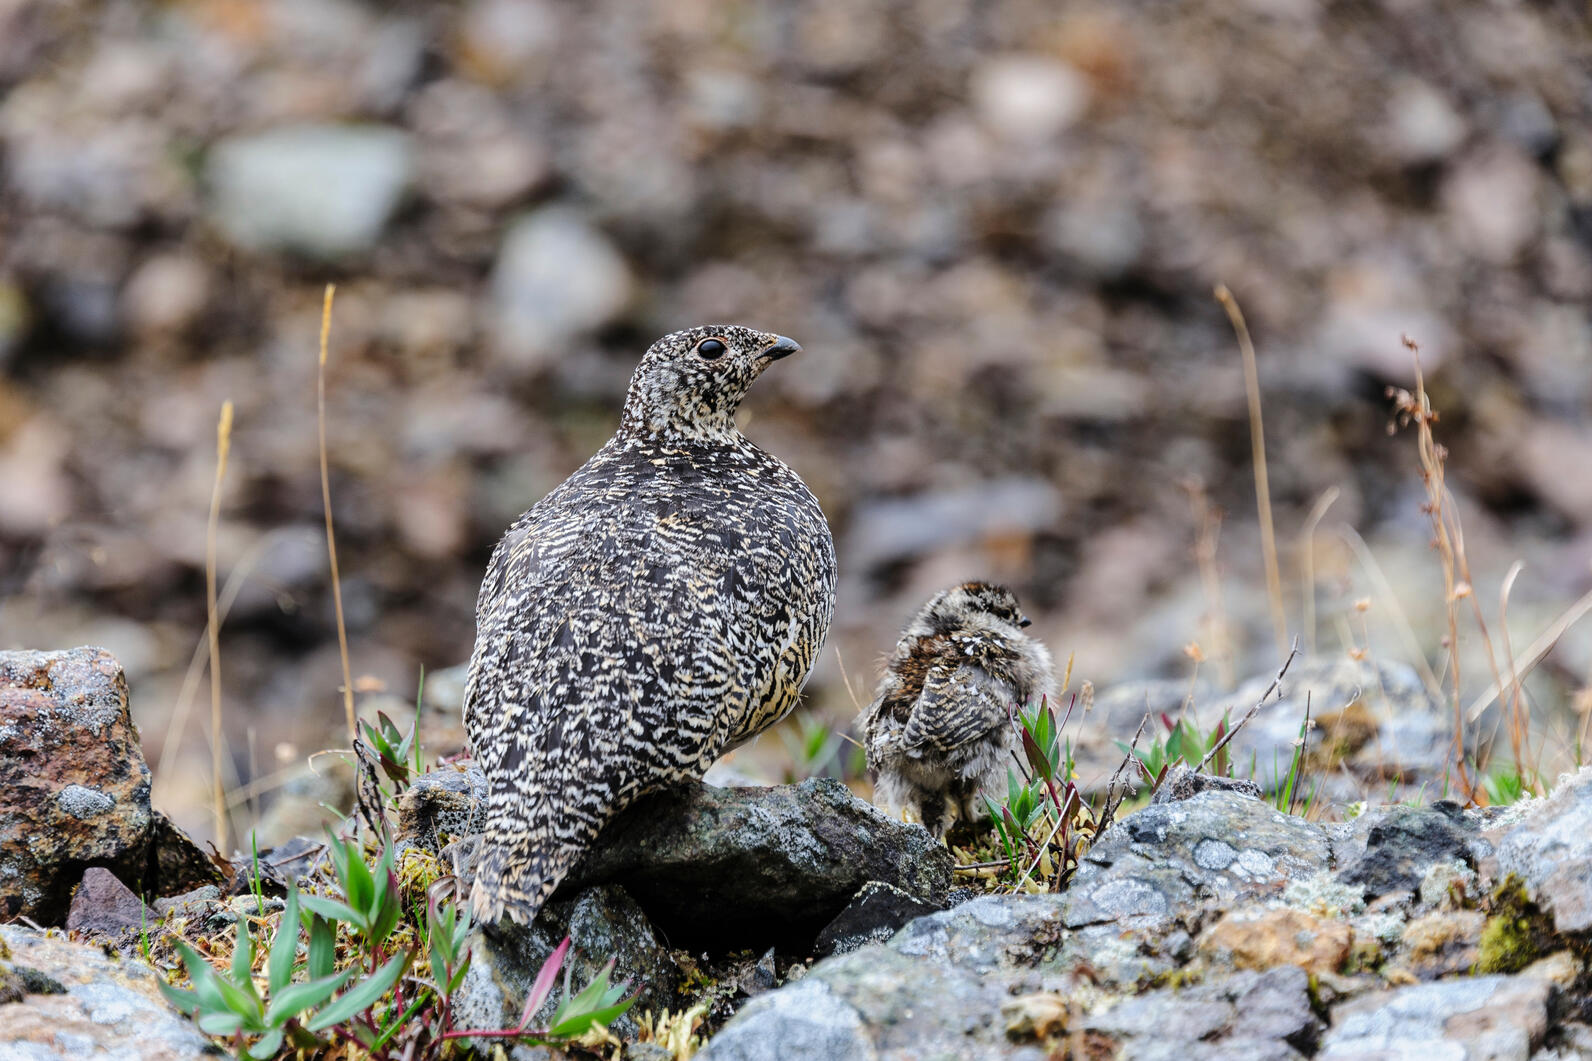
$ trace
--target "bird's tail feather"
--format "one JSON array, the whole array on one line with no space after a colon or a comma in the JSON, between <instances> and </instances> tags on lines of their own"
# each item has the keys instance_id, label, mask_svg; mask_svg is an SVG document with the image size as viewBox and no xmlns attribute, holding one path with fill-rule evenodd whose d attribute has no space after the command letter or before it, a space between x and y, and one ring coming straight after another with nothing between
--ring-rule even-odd
<instances>
[{"instance_id":1,"label":"bird's tail feather","mask_svg":"<svg viewBox=\"0 0 1592 1061\"><path fill-rule=\"evenodd\" d=\"M473 916L479 922L497 922L506 918L521 924L529 924L545 902L584 853L586 845L552 843L546 846L520 849L493 842L488 836L478 863L471 898Z\"/></svg>"}]
</instances>

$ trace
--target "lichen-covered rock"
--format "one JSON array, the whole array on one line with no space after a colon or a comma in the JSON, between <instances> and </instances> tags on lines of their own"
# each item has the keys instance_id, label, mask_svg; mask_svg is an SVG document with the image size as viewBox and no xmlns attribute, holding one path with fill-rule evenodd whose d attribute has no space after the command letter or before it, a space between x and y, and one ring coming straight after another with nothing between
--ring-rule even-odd
<instances>
[{"instance_id":1,"label":"lichen-covered rock","mask_svg":"<svg viewBox=\"0 0 1592 1061\"><path fill-rule=\"evenodd\" d=\"M66 915L73 888L90 865L107 867L129 886L145 893L181 889L217 879L219 874L186 836L149 807L150 777L129 710L126 681L117 660L102 648L86 647L57 652L0 652L0 920L22 915L44 924L59 924Z\"/></svg>"},{"instance_id":2,"label":"lichen-covered rock","mask_svg":"<svg viewBox=\"0 0 1592 1061\"><path fill-rule=\"evenodd\" d=\"M1265 972L1241 972L1229 978L1183 989L1163 989L1126 1000L1102 1013L1089 1015L1079 1022L1078 1030L1096 1043L1104 1037L1120 1045L1116 1057L1125 1061L1177 1061L1242 1057L1249 1061L1298 1058L1314 1048L1323 1026L1311 1007L1309 977L1302 968L1284 965Z\"/></svg>"},{"instance_id":3,"label":"lichen-covered rock","mask_svg":"<svg viewBox=\"0 0 1592 1061\"><path fill-rule=\"evenodd\" d=\"M1342 882L1362 888L1367 899L1394 891L1417 892L1433 865L1458 863L1472 869L1476 863L1472 845L1480 838L1477 823L1463 814L1458 804L1443 801L1426 808L1391 807L1365 817L1361 823L1365 833L1365 850L1338 874Z\"/></svg>"},{"instance_id":4,"label":"lichen-covered rock","mask_svg":"<svg viewBox=\"0 0 1592 1061\"><path fill-rule=\"evenodd\" d=\"M1320 918L1299 909L1284 906L1247 908L1228 912L1202 936L1199 945L1201 953L1237 968L1263 970L1285 965L1296 965L1310 973L1338 972L1348 959L1353 941L1353 929L1342 921Z\"/></svg>"},{"instance_id":5,"label":"lichen-covered rock","mask_svg":"<svg viewBox=\"0 0 1592 1061\"><path fill-rule=\"evenodd\" d=\"M528 992L543 964L566 934L573 943L565 962L578 986L588 983L611 958L617 963L609 979L616 984L628 981L640 994L636 1009L617 1020L611 1030L626 1039L636 1035L635 1015L650 1009L681 1008L675 993L682 974L640 909L621 887L610 885L590 888L572 900L549 903L529 928L508 923L489 929L476 929L471 941L471 965L454 1003L456 1028L495 1029L517 1025ZM556 990L532 1020L543 1023L550 1017L562 994Z\"/></svg>"},{"instance_id":6,"label":"lichen-covered rock","mask_svg":"<svg viewBox=\"0 0 1592 1061\"><path fill-rule=\"evenodd\" d=\"M1496 853L1500 873L1518 875L1538 904L1550 913L1557 931L1584 935L1592 932L1592 767L1584 767L1574 775L1562 779L1546 800L1534 801L1525 818L1502 838Z\"/></svg>"},{"instance_id":7,"label":"lichen-covered rock","mask_svg":"<svg viewBox=\"0 0 1592 1061\"><path fill-rule=\"evenodd\" d=\"M1088 852L1067 894L1067 925L1071 928L1110 922L1144 926L1176 917L1205 902L1227 907L1243 899L1280 891L1290 880L1307 877L1331 864L1331 845L1322 826L1277 811L1262 802L1238 793L1211 791L1178 802L1148 807L1115 823Z\"/></svg>"},{"instance_id":8,"label":"lichen-covered rock","mask_svg":"<svg viewBox=\"0 0 1592 1061\"><path fill-rule=\"evenodd\" d=\"M870 881L861 888L855 897L819 934L813 948L813 954L821 957L849 952L869 943L886 941L913 919L936 912L939 907L916 898L892 885L878 881Z\"/></svg>"},{"instance_id":9,"label":"lichen-covered rock","mask_svg":"<svg viewBox=\"0 0 1592 1061\"><path fill-rule=\"evenodd\" d=\"M1055 943L1062 929L1060 896L989 896L913 921L885 945L873 945L820 962L799 982L753 999L710 1042L698 1061L802 1061L806 1059L877 1059L1046 1057L1039 1046L1015 1044L1008 1039L1001 1008L1014 992L1059 991L1075 985L1055 964Z\"/></svg>"},{"instance_id":10,"label":"lichen-covered rock","mask_svg":"<svg viewBox=\"0 0 1592 1061\"><path fill-rule=\"evenodd\" d=\"M1332 1013L1332 1026L1323 1037L1317 1061L1383 1061L1389 1059L1451 1058L1457 1061L1526 1061L1547 1032L1552 985L1547 981L1528 977L1482 976L1409 986L1365 996L1337 1006Z\"/></svg>"},{"instance_id":11,"label":"lichen-covered rock","mask_svg":"<svg viewBox=\"0 0 1592 1061\"><path fill-rule=\"evenodd\" d=\"M0 1041L0 1055L10 1061L180 1061L225 1056L189 1019L169 1008L156 987L157 974L137 958L120 959L107 956L101 949L19 926L0 926L0 950L10 950L10 960L0 960L0 986L10 970L24 986L22 997L5 1006Z\"/></svg>"},{"instance_id":12,"label":"lichen-covered rock","mask_svg":"<svg viewBox=\"0 0 1592 1061\"><path fill-rule=\"evenodd\" d=\"M66 913L71 891L88 865L108 865L141 879L151 823L149 796L150 777L128 707L127 688L119 663L104 649L80 648L64 652L0 652L0 920L22 915L45 924L57 924Z\"/></svg>"},{"instance_id":13,"label":"lichen-covered rock","mask_svg":"<svg viewBox=\"0 0 1592 1061\"><path fill-rule=\"evenodd\" d=\"M676 946L715 951L778 946L804 954L818 934L869 881L881 881L934 908L943 907L952 877L952 856L920 826L895 821L856 797L838 780L817 778L794 785L726 789L698 783L641 799L604 828L587 857L572 872L557 894L567 897L594 883L620 883ZM456 835L471 826L484 793L484 778L473 770L433 772L422 776L404 797L401 830L406 841L430 847L440 832ZM449 863L467 880L473 871L466 844L450 852Z\"/></svg>"}]
</instances>

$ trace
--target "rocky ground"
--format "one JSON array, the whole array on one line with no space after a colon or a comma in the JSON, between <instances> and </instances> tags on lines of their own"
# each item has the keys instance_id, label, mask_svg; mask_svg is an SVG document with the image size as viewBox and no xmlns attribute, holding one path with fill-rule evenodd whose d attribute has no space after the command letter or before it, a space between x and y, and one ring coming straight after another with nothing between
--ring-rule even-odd
<instances>
[{"instance_id":1,"label":"rocky ground","mask_svg":"<svg viewBox=\"0 0 1592 1061\"><path fill-rule=\"evenodd\" d=\"M1185 777L1098 834L1071 881L1030 894L993 893L920 827L889 819L828 778L790 786L692 789L653 797L625 812L530 928L474 933L470 968L456 1003L462 1028L511 1026L541 963L566 934L581 983L612 957L640 996L597 1053L613 1058L792 1059L1308 1057L1358 1059L1451 1057L1551 1061L1587 1056L1592 1043L1592 767L1559 779L1551 796L1478 811L1437 799L1283 813L1267 778L1243 791L1202 791ZM206 939L282 906L251 893L251 871L273 897L310 872L324 844L308 838L231 862L207 859L148 807L147 769L128 731L126 686L114 657L85 648L68 653L0 653L0 755L9 802L0 805L0 900L19 921L0 929L0 1042L17 1058L198 1058L215 1048L157 995L153 977L172 975L168 938ZM404 880L428 863L469 880L479 774L457 763L421 775L404 795L398 820ZM1315 759L1309 771L1328 789L1331 774L1364 770L1362 753L1327 732L1336 759ZM1410 719L1429 709L1383 671L1384 707ZM1304 667L1288 690L1326 689L1342 677ZM673 1040L655 1035L664 1010L690 1015ZM516 1058L549 1056L539 1048L515 1047ZM99 743L100 755L61 753Z\"/></svg>"},{"instance_id":2,"label":"rocky ground","mask_svg":"<svg viewBox=\"0 0 1592 1061\"><path fill-rule=\"evenodd\" d=\"M701 3L287 0L268 4L7 0L0 21L0 645L109 644L140 685L143 734L185 827L205 831L202 737L180 718L184 677L204 622L203 559L216 412L227 397L238 411L220 532L221 580L239 579L223 635L231 767L241 784L336 740L338 667L316 470L314 350L323 281L341 284L329 377L330 462L356 671L407 695L418 675L467 656L474 595L490 544L513 516L577 465L606 434L638 351L661 332L708 318L743 318L802 340L802 368L770 374L749 406L748 430L807 476L835 524L844 581L834 644L862 688L905 617L931 592L971 574L1013 581L1050 645L1096 682L1188 674L1184 645L1201 642L1217 690L1276 664L1259 572L1242 375L1214 284L1236 291L1258 340L1290 625L1327 651L1353 646L1410 663L1437 656L1447 626L1408 439L1388 439L1385 385L1411 379L1401 331L1422 341L1487 614L1510 561L1526 559L1509 614L1522 647L1592 582L1592 437L1583 415L1592 393L1592 157L1587 20L1576 4L1412 3L1366 5L912 0ZM1545 714L1564 706L1592 669L1592 640L1573 628L1531 687ZM813 685L815 712L840 725L856 712L827 651ZM1339 493L1314 537L1314 578L1301 590L1305 516L1329 488ZM1207 579L1192 550L1203 533L1217 560ZM1380 576L1356 552L1344 524L1366 536ZM1485 660L1466 658L1467 682L1491 680ZM1216 538L1201 499L1228 513Z\"/></svg>"}]
</instances>

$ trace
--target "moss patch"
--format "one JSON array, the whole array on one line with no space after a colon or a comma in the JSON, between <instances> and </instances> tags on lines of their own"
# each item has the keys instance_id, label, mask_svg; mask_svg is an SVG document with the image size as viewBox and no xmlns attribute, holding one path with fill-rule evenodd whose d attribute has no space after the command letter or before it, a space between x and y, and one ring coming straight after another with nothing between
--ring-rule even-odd
<instances>
[{"instance_id":1,"label":"moss patch","mask_svg":"<svg viewBox=\"0 0 1592 1061\"><path fill-rule=\"evenodd\" d=\"M1532 901L1523 883L1511 874L1492 894L1489 905L1490 914L1483 928L1479 943L1479 955L1475 967L1477 973L1515 973L1525 968L1547 951L1552 937L1551 923Z\"/></svg>"}]
</instances>

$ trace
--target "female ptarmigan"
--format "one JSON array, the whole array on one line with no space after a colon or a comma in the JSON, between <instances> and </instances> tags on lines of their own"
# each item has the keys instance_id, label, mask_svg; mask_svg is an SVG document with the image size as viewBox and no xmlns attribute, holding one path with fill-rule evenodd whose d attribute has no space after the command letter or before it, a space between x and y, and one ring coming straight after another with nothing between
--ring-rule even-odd
<instances>
[{"instance_id":1,"label":"female ptarmigan","mask_svg":"<svg viewBox=\"0 0 1592 1061\"><path fill-rule=\"evenodd\" d=\"M972 820L983 811L975 802L981 792L1002 793L1014 739L1013 712L1054 693L1053 665L1046 646L1022 632L1029 623L1009 589L971 581L936 595L911 620L892 654L872 704L860 716L868 764L876 776L874 802L893 813L922 823L938 838L954 820Z\"/></svg>"},{"instance_id":2,"label":"female ptarmigan","mask_svg":"<svg viewBox=\"0 0 1592 1061\"><path fill-rule=\"evenodd\" d=\"M648 349L632 379L618 431L586 464L513 523L493 554L477 604L477 636L465 693L464 718L469 740L488 781L485 831L472 899L478 919L529 922L606 822L644 792L700 777L719 755L774 724L792 709L832 619L837 571L831 531L814 496L790 468L746 439L734 424L737 406L766 366L801 349L793 340L739 326L704 326L666 336Z\"/></svg>"}]
</instances>

